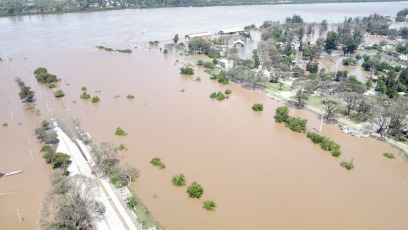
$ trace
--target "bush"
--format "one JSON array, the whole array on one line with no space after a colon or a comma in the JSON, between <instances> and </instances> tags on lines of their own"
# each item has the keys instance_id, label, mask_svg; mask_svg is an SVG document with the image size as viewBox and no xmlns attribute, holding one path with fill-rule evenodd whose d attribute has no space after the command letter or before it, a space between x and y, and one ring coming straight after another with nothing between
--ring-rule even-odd
<instances>
[{"instance_id":1,"label":"bush","mask_svg":"<svg viewBox=\"0 0 408 230\"><path fill-rule=\"evenodd\" d=\"M53 146L51 145L45 145L41 148L40 152L43 152L43 156L42 156L48 164L51 163L52 158L55 153L55 150Z\"/></svg>"},{"instance_id":2,"label":"bush","mask_svg":"<svg viewBox=\"0 0 408 230\"><path fill-rule=\"evenodd\" d=\"M263 111L263 104L255 104L252 106L252 110L257 111Z\"/></svg>"},{"instance_id":3,"label":"bush","mask_svg":"<svg viewBox=\"0 0 408 230\"><path fill-rule=\"evenodd\" d=\"M307 137L311 139L313 143L318 144L320 145L322 149L327 151L331 151L332 156L337 157L341 156L340 145L336 143L332 140L328 138L315 133L309 132L307 132Z\"/></svg>"},{"instance_id":4,"label":"bush","mask_svg":"<svg viewBox=\"0 0 408 230\"><path fill-rule=\"evenodd\" d=\"M88 145L92 143L91 139L85 139L84 141L85 145Z\"/></svg>"},{"instance_id":5,"label":"bush","mask_svg":"<svg viewBox=\"0 0 408 230\"><path fill-rule=\"evenodd\" d=\"M200 77L196 77L196 81L201 81L201 78Z\"/></svg>"},{"instance_id":6,"label":"bush","mask_svg":"<svg viewBox=\"0 0 408 230\"><path fill-rule=\"evenodd\" d=\"M227 95L232 93L233 92L229 89L226 89L225 91L225 95L226 93Z\"/></svg>"},{"instance_id":7,"label":"bush","mask_svg":"<svg viewBox=\"0 0 408 230\"><path fill-rule=\"evenodd\" d=\"M86 91L87 89L84 85L81 89L82 91Z\"/></svg>"},{"instance_id":8,"label":"bush","mask_svg":"<svg viewBox=\"0 0 408 230\"><path fill-rule=\"evenodd\" d=\"M116 130L115 134L119 136L126 136L127 134L124 130L119 127L116 129Z\"/></svg>"},{"instance_id":9,"label":"bush","mask_svg":"<svg viewBox=\"0 0 408 230\"><path fill-rule=\"evenodd\" d=\"M128 49L123 50L119 49L115 50L118 52L125 53L132 53L132 50Z\"/></svg>"},{"instance_id":10,"label":"bush","mask_svg":"<svg viewBox=\"0 0 408 230\"><path fill-rule=\"evenodd\" d=\"M44 128L48 126L49 126L49 122L45 120L43 120L41 124L43 128L44 126Z\"/></svg>"},{"instance_id":11,"label":"bush","mask_svg":"<svg viewBox=\"0 0 408 230\"><path fill-rule=\"evenodd\" d=\"M197 65L199 66L203 66L204 62L202 60L198 60Z\"/></svg>"},{"instance_id":12,"label":"bush","mask_svg":"<svg viewBox=\"0 0 408 230\"><path fill-rule=\"evenodd\" d=\"M214 92L210 94L210 98L216 98L217 97L217 93L215 92Z\"/></svg>"},{"instance_id":13,"label":"bush","mask_svg":"<svg viewBox=\"0 0 408 230\"><path fill-rule=\"evenodd\" d=\"M391 153L384 153L383 155L389 159L395 159L395 156Z\"/></svg>"},{"instance_id":14,"label":"bush","mask_svg":"<svg viewBox=\"0 0 408 230\"><path fill-rule=\"evenodd\" d=\"M126 149L126 145L125 144L121 144L118 146L118 150L122 151L122 150Z\"/></svg>"},{"instance_id":15,"label":"bush","mask_svg":"<svg viewBox=\"0 0 408 230\"><path fill-rule=\"evenodd\" d=\"M95 103L100 102L100 98L96 96L95 95L92 99L92 103Z\"/></svg>"},{"instance_id":16,"label":"bush","mask_svg":"<svg viewBox=\"0 0 408 230\"><path fill-rule=\"evenodd\" d=\"M195 181L191 183L189 187L188 185L187 192L189 196L189 197L194 198L200 198L204 192L203 187Z\"/></svg>"},{"instance_id":17,"label":"bush","mask_svg":"<svg viewBox=\"0 0 408 230\"><path fill-rule=\"evenodd\" d=\"M352 158L349 162L347 161L343 161L340 163L340 167L341 166L347 169L348 170L350 170L354 168L353 160Z\"/></svg>"},{"instance_id":18,"label":"bush","mask_svg":"<svg viewBox=\"0 0 408 230\"><path fill-rule=\"evenodd\" d=\"M275 119L277 123L286 122L289 118L289 111L288 107L284 106L283 106L276 108L276 112Z\"/></svg>"},{"instance_id":19,"label":"bush","mask_svg":"<svg viewBox=\"0 0 408 230\"><path fill-rule=\"evenodd\" d=\"M109 180L110 178L111 183L117 188L121 188L125 186L123 185L121 177L117 174L112 174L114 175L110 175Z\"/></svg>"},{"instance_id":20,"label":"bush","mask_svg":"<svg viewBox=\"0 0 408 230\"><path fill-rule=\"evenodd\" d=\"M58 168L64 165L68 164L68 162L70 158L70 156L64 153L59 152L55 154L54 154L51 159L51 163L53 166L53 168Z\"/></svg>"},{"instance_id":21,"label":"bush","mask_svg":"<svg viewBox=\"0 0 408 230\"><path fill-rule=\"evenodd\" d=\"M8 126L8 123L5 122L1 125L4 127Z\"/></svg>"},{"instance_id":22,"label":"bush","mask_svg":"<svg viewBox=\"0 0 408 230\"><path fill-rule=\"evenodd\" d=\"M203 208L209 211L213 211L216 205L214 201L210 200L205 200L207 201L203 201Z\"/></svg>"},{"instance_id":23,"label":"bush","mask_svg":"<svg viewBox=\"0 0 408 230\"><path fill-rule=\"evenodd\" d=\"M136 97L135 96L131 94L128 94L127 97L128 99L132 99Z\"/></svg>"},{"instance_id":24,"label":"bush","mask_svg":"<svg viewBox=\"0 0 408 230\"><path fill-rule=\"evenodd\" d=\"M91 98L90 94L88 94L85 92L83 92L80 96L81 99L90 99Z\"/></svg>"},{"instance_id":25,"label":"bush","mask_svg":"<svg viewBox=\"0 0 408 230\"><path fill-rule=\"evenodd\" d=\"M161 159L157 157L153 158L150 162L153 166L160 167L158 168L163 169L165 168L165 164L161 162Z\"/></svg>"},{"instance_id":26,"label":"bush","mask_svg":"<svg viewBox=\"0 0 408 230\"><path fill-rule=\"evenodd\" d=\"M51 88L55 88L57 86L54 84L49 84L48 87Z\"/></svg>"},{"instance_id":27,"label":"bush","mask_svg":"<svg viewBox=\"0 0 408 230\"><path fill-rule=\"evenodd\" d=\"M185 66L180 68L181 73L180 71L180 73L186 75L190 75L194 74L194 69L190 66L185 65Z\"/></svg>"},{"instance_id":28,"label":"bush","mask_svg":"<svg viewBox=\"0 0 408 230\"><path fill-rule=\"evenodd\" d=\"M166 54L168 53L168 50L166 49L165 48L163 53Z\"/></svg>"},{"instance_id":29,"label":"bush","mask_svg":"<svg viewBox=\"0 0 408 230\"><path fill-rule=\"evenodd\" d=\"M289 119L287 119L286 126L287 127L288 127L292 130L300 133L303 132L303 133L306 132L307 126L307 120L305 119L297 118L293 117L289 117Z\"/></svg>"},{"instance_id":30,"label":"bush","mask_svg":"<svg viewBox=\"0 0 408 230\"><path fill-rule=\"evenodd\" d=\"M60 97L64 97L65 94L64 93L62 90L57 90L54 94L55 97L59 98Z\"/></svg>"},{"instance_id":31,"label":"bush","mask_svg":"<svg viewBox=\"0 0 408 230\"><path fill-rule=\"evenodd\" d=\"M224 72L222 71L218 74L217 79L218 77L218 82L225 85L228 84L229 84L229 82Z\"/></svg>"},{"instance_id":32,"label":"bush","mask_svg":"<svg viewBox=\"0 0 408 230\"><path fill-rule=\"evenodd\" d=\"M205 62L204 65L204 67L210 69L214 69L215 68L215 64L212 62Z\"/></svg>"},{"instance_id":33,"label":"bush","mask_svg":"<svg viewBox=\"0 0 408 230\"><path fill-rule=\"evenodd\" d=\"M133 209L138 203L138 200L136 196L132 195L132 196L126 199L126 203L129 208L129 209Z\"/></svg>"},{"instance_id":34,"label":"bush","mask_svg":"<svg viewBox=\"0 0 408 230\"><path fill-rule=\"evenodd\" d=\"M172 184L178 187L184 186L186 185L186 181L183 174L178 174L180 175L174 175L172 178Z\"/></svg>"},{"instance_id":35,"label":"bush","mask_svg":"<svg viewBox=\"0 0 408 230\"><path fill-rule=\"evenodd\" d=\"M224 94L220 91L216 94L216 99L221 101L225 99L225 98Z\"/></svg>"}]
</instances>

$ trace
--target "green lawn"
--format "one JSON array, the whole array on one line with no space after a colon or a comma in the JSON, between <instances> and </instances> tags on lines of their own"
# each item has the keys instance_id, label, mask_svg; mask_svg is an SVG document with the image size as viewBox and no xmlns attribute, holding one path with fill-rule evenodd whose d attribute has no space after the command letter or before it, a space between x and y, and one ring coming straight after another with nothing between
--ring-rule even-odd
<instances>
[{"instance_id":1,"label":"green lawn","mask_svg":"<svg viewBox=\"0 0 408 230\"><path fill-rule=\"evenodd\" d=\"M320 109L322 109L322 103L324 99L323 97L319 96L311 95L308 100L307 102L307 106L308 105L315 108Z\"/></svg>"},{"instance_id":2,"label":"green lawn","mask_svg":"<svg viewBox=\"0 0 408 230\"><path fill-rule=\"evenodd\" d=\"M143 229L146 230L153 227L154 225L149 219L146 213L145 212L144 208L139 204L138 204L134 207L136 208L131 210L134 211L137 217L138 222L141 224Z\"/></svg>"},{"instance_id":3,"label":"green lawn","mask_svg":"<svg viewBox=\"0 0 408 230\"><path fill-rule=\"evenodd\" d=\"M209 57L206 55L189 55L188 57L187 55L187 60L188 60L196 64L197 64L198 60L202 60L204 62L213 62L213 59Z\"/></svg>"},{"instance_id":4,"label":"green lawn","mask_svg":"<svg viewBox=\"0 0 408 230\"><path fill-rule=\"evenodd\" d=\"M273 83L267 82L262 84L264 85L264 86L274 91L279 92L290 91L291 87L287 85L284 84L282 87L282 90L279 90L279 83Z\"/></svg>"}]
</instances>

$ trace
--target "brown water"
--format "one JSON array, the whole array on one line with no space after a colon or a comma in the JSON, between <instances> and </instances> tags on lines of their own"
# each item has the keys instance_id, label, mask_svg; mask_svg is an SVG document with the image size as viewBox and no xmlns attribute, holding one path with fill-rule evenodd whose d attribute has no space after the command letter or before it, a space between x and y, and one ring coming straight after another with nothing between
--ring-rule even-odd
<instances>
[{"instance_id":1,"label":"brown water","mask_svg":"<svg viewBox=\"0 0 408 230\"><path fill-rule=\"evenodd\" d=\"M338 160L300 134L292 132L282 124L276 124L273 118L276 107L283 105L256 91L247 90L236 84L222 85L208 79L208 75L197 69L194 76L180 76L176 60L184 60L171 51L166 57L156 49L147 49L147 41L157 39L170 40L174 33L193 32L200 27L223 29L215 23L223 18L226 24L234 27L249 24L237 14L262 9L272 11L274 6L248 6L240 7L188 8L144 10L132 10L76 14L0 18L0 39L12 61L0 63L0 123L7 122L9 127L0 127L0 173L23 169L22 174L0 179L0 221L3 229L32 229L36 226L42 193L49 188L48 176L51 170L38 155L39 146L31 137L32 130L42 119L50 117L51 111L47 111L47 102L53 114L66 119L81 118L85 130L89 131L95 142L108 141L126 144L129 150L123 153L123 160L136 164L142 174L132 186L157 221L167 229L253 229L257 228L278 229L407 229L405 214L408 203L407 163L398 155L396 160L389 160L381 155L385 152L398 153L395 149L384 143L371 139L361 139L343 134L336 125L323 125L323 133L341 144L343 154ZM18 99L18 88L14 81L14 76L20 76L29 86L34 79L32 71L42 65L62 79L60 87L66 94L64 100L55 100L50 89L33 82L37 97L37 106L42 112L40 118L24 110ZM170 180L173 174L184 173L188 182L196 181L204 186L205 193L200 200L188 199L185 189L172 186ZM320 7L337 9L326 14L324 18L351 9L350 4L316 4L305 10L298 6L286 6L288 10L302 9L306 16ZM366 3L367 14L384 9L385 14L395 14L400 7L389 8L391 4ZM290 114L309 119L309 129L318 128L319 122L317 115L292 109ZM236 16L227 20L223 17L201 23L197 13L211 15L220 10ZM92 96L97 95L102 99L98 105L78 99L83 85ZM210 100L210 92L232 89L230 98L222 102ZM135 53L125 54L98 50L94 47L101 44L114 48L131 48ZM341 160L355 158L356 168L350 173L339 166ZM201 207L204 199L216 200L216 212L205 212ZM157 22L159 16L176 15L185 12L183 21L178 17L168 17L175 22L163 25ZM166 164L166 169L159 170L148 163L156 155ZM265 110L259 114L250 109L253 103L264 103ZM119 125L130 135L118 138L113 133ZM25 222L19 225L16 209L20 209ZM156 28L142 35L140 28ZM128 93L135 95L134 100L125 99ZM259 22L269 18L256 14ZM133 24L139 18L147 21ZM31 160L29 149L33 152L34 160ZM203 81L193 81L199 75ZM283 18L289 14L278 13ZM12 121L9 111L14 115Z\"/></svg>"}]
</instances>

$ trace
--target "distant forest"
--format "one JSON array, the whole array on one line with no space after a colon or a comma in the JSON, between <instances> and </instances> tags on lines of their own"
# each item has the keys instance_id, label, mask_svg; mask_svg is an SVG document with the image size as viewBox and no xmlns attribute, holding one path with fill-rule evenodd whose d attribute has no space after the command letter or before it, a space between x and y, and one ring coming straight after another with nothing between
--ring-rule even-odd
<instances>
[{"instance_id":1,"label":"distant forest","mask_svg":"<svg viewBox=\"0 0 408 230\"><path fill-rule=\"evenodd\" d=\"M298 4L321 3L350 2L380 2L403 1L405 0L0 0L0 16L12 16L37 14L60 13L69 12L96 11L135 8L148 8L171 7L202 6L213 6L236 5L249 5L272 4Z\"/></svg>"}]
</instances>

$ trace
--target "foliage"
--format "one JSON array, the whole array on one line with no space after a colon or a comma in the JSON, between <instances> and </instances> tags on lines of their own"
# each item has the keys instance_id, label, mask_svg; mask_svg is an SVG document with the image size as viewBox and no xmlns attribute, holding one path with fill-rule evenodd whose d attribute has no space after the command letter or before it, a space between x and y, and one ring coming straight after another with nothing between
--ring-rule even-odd
<instances>
[{"instance_id":1,"label":"foliage","mask_svg":"<svg viewBox=\"0 0 408 230\"><path fill-rule=\"evenodd\" d=\"M256 103L252 106L252 110L257 111L263 111L263 104L259 104Z\"/></svg>"},{"instance_id":2,"label":"foliage","mask_svg":"<svg viewBox=\"0 0 408 230\"><path fill-rule=\"evenodd\" d=\"M209 211L213 211L216 205L216 203L212 200L207 200L203 201L203 208Z\"/></svg>"},{"instance_id":3,"label":"foliage","mask_svg":"<svg viewBox=\"0 0 408 230\"><path fill-rule=\"evenodd\" d=\"M108 176L112 175L115 171L115 169L118 163L119 163L119 159L117 157L117 150L116 146L112 143L108 142L103 142L97 145L93 145L91 151L92 160L94 161L96 169L101 172Z\"/></svg>"},{"instance_id":4,"label":"foliage","mask_svg":"<svg viewBox=\"0 0 408 230\"><path fill-rule=\"evenodd\" d=\"M190 75L194 74L194 70L190 65L186 65L180 68L180 73L186 75Z\"/></svg>"},{"instance_id":5,"label":"foliage","mask_svg":"<svg viewBox=\"0 0 408 230\"><path fill-rule=\"evenodd\" d=\"M43 153L43 156L42 156L48 164L51 163L52 158L55 153L55 149L53 145L46 145L42 146L41 150L39 151Z\"/></svg>"},{"instance_id":6,"label":"foliage","mask_svg":"<svg viewBox=\"0 0 408 230\"><path fill-rule=\"evenodd\" d=\"M224 84L224 85L229 84L229 83L228 79L223 71L220 71L220 72L217 77L219 83Z\"/></svg>"},{"instance_id":7,"label":"foliage","mask_svg":"<svg viewBox=\"0 0 408 230\"><path fill-rule=\"evenodd\" d=\"M95 103L100 102L100 98L98 96L94 96L93 98L92 96L92 103Z\"/></svg>"},{"instance_id":8,"label":"foliage","mask_svg":"<svg viewBox=\"0 0 408 230\"><path fill-rule=\"evenodd\" d=\"M172 178L172 184L178 187L184 186L186 185L186 181L183 174L178 174L180 175L174 175Z\"/></svg>"},{"instance_id":9,"label":"foliage","mask_svg":"<svg viewBox=\"0 0 408 230\"><path fill-rule=\"evenodd\" d=\"M195 181L194 180L187 188L187 192L189 196L189 197L194 198L200 198L204 192L204 190L202 186Z\"/></svg>"},{"instance_id":10,"label":"foliage","mask_svg":"<svg viewBox=\"0 0 408 230\"><path fill-rule=\"evenodd\" d=\"M210 94L210 98L216 98L217 97L217 93L215 92L214 92Z\"/></svg>"},{"instance_id":11,"label":"foliage","mask_svg":"<svg viewBox=\"0 0 408 230\"><path fill-rule=\"evenodd\" d=\"M164 49L163 53L166 54L168 53L168 50L166 49Z\"/></svg>"},{"instance_id":12,"label":"foliage","mask_svg":"<svg viewBox=\"0 0 408 230\"><path fill-rule=\"evenodd\" d=\"M128 94L127 97L128 99L132 99L136 97L135 96L131 94Z\"/></svg>"},{"instance_id":13,"label":"foliage","mask_svg":"<svg viewBox=\"0 0 408 230\"><path fill-rule=\"evenodd\" d=\"M57 82L58 80L56 76L57 75L53 75L47 72L47 69L42 67L38 67L34 72L36 78L38 82L45 83L43 84L48 83Z\"/></svg>"},{"instance_id":14,"label":"foliage","mask_svg":"<svg viewBox=\"0 0 408 230\"><path fill-rule=\"evenodd\" d=\"M109 178L111 182L116 188L120 188L124 187L124 184L123 184L121 179L119 175L115 173L113 175L112 173L109 177Z\"/></svg>"},{"instance_id":15,"label":"foliage","mask_svg":"<svg viewBox=\"0 0 408 230\"><path fill-rule=\"evenodd\" d=\"M118 127L115 132L115 135L121 136L125 136L128 134L120 127Z\"/></svg>"},{"instance_id":16,"label":"foliage","mask_svg":"<svg viewBox=\"0 0 408 230\"><path fill-rule=\"evenodd\" d=\"M83 92L80 96L81 99L90 99L91 97L91 95L86 93L87 92Z\"/></svg>"},{"instance_id":17,"label":"foliage","mask_svg":"<svg viewBox=\"0 0 408 230\"><path fill-rule=\"evenodd\" d=\"M307 126L307 120L305 119L297 118L293 117L289 117L286 122L286 127L288 127L292 130L299 133L304 132L302 133L306 132Z\"/></svg>"},{"instance_id":18,"label":"foliage","mask_svg":"<svg viewBox=\"0 0 408 230\"><path fill-rule=\"evenodd\" d=\"M277 123L286 122L288 121L286 120L288 120L290 116L289 115L289 110L287 106L281 106L276 109L276 112L275 119Z\"/></svg>"},{"instance_id":19,"label":"foliage","mask_svg":"<svg viewBox=\"0 0 408 230\"><path fill-rule=\"evenodd\" d=\"M327 34L327 36L325 42L325 49L327 52L331 52L333 50L337 50L338 42L339 38L337 33L333 31L329 31Z\"/></svg>"},{"instance_id":20,"label":"foliage","mask_svg":"<svg viewBox=\"0 0 408 230\"><path fill-rule=\"evenodd\" d=\"M177 34L176 33L173 39L173 41L176 45L178 43L179 39L179 35Z\"/></svg>"},{"instance_id":21,"label":"foliage","mask_svg":"<svg viewBox=\"0 0 408 230\"><path fill-rule=\"evenodd\" d=\"M49 84L48 87L51 88L51 89L56 87L56 85L54 84Z\"/></svg>"},{"instance_id":22,"label":"foliage","mask_svg":"<svg viewBox=\"0 0 408 230\"><path fill-rule=\"evenodd\" d=\"M347 169L348 170L350 170L354 168L354 164L353 163L354 159L349 160L351 161L343 161L340 163L340 167L341 166Z\"/></svg>"},{"instance_id":23,"label":"foliage","mask_svg":"<svg viewBox=\"0 0 408 230\"><path fill-rule=\"evenodd\" d=\"M58 98L60 97L64 97L65 94L64 93L62 90L58 90L54 92L54 96Z\"/></svg>"},{"instance_id":24,"label":"foliage","mask_svg":"<svg viewBox=\"0 0 408 230\"><path fill-rule=\"evenodd\" d=\"M208 42L202 38L193 38L188 44L188 48L193 51L195 51L201 53L207 54L211 46L211 43Z\"/></svg>"},{"instance_id":25,"label":"foliage","mask_svg":"<svg viewBox=\"0 0 408 230\"><path fill-rule=\"evenodd\" d=\"M306 66L306 71L309 71L311 73L318 73L319 70L318 63L314 63L308 62Z\"/></svg>"},{"instance_id":26,"label":"foliage","mask_svg":"<svg viewBox=\"0 0 408 230\"><path fill-rule=\"evenodd\" d=\"M41 124L41 126L45 128L45 127L49 126L49 122L45 120L43 120Z\"/></svg>"},{"instance_id":27,"label":"foliage","mask_svg":"<svg viewBox=\"0 0 408 230\"><path fill-rule=\"evenodd\" d=\"M138 203L138 200L136 196L132 195L132 196L126 199L126 203L129 208L129 209L133 209Z\"/></svg>"},{"instance_id":28,"label":"foliage","mask_svg":"<svg viewBox=\"0 0 408 230\"><path fill-rule=\"evenodd\" d=\"M2 123L3 128L4 127L8 126L8 123L4 122L5 123Z\"/></svg>"},{"instance_id":29,"label":"foliage","mask_svg":"<svg viewBox=\"0 0 408 230\"><path fill-rule=\"evenodd\" d=\"M395 156L391 153L384 153L383 155L389 159L395 159Z\"/></svg>"},{"instance_id":30,"label":"foliage","mask_svg":"<svg viewBox=\"0 0 408 230\"><path fill-rule=\"evenodd\" d=\"M84 85L81 89L82 91L86 91L87 89Z\"/></svg>"},{"instance_id":31,"label":"foliage","mask_svg":"<svg viewBox=\"0 0 408 230\"><path fill-rule=\"evenodd\" d=\"M67 165L70 158L70 156L64 153L59 152L55 154L54 154L51 159L51 163L53 166L53 168L58 168L62 166L63 165Z\"/></svg>"},{"instance_id":32,"label":"foliage","mask_svg":"<svg viewBox=\"0 0 408 230\"><path fill-rule=\"evenodd\" d=\"M216 99L220 101L224 100L225 98L224 94L220 91L216 94Z\"/></svg>"},{"instance_id":33,"label":"foliage","mask_svg":"<svg viewBox=\"0 0 408 230\"><path fill-rule=\"evenodd\" d=\"M161 169L164 169L165 168L165 164L162 162L160 158L156 157L154 158L149 162L152 164L152 165L157 167Z\"/></svg>"},{"instance_id":34,"label":"foliage","mask_svg":"<svg viewBox=\"0 0 408 230\"><path fill-rule=\"evenodd\" d=\"M122 150L126 149L126 145L125 144L121 144L118 146L118 150L122 151Z\"/></svg>"},{"instance_id":35,"label":"foliage","mask_svg":"<svg viewBox=\"0 0 408 230\"><path fill-rule=\"evenodd\" d=\"M132 53L132 50L128 49L122 50L123 49L118 49L115 51L123 53Z\"/></svg>"},{"instance_id":36,"label":"foliage","mask_svg":"<svg viewBox=\"0 0 408 230\"><path fill-rule=\"evenodd\" d=\"M215 64L212 62L205 62L204 65L204 67L210 69L214 69L215 68Z\"/></svg>"},{"instance_id":37,"label":"foliage","mask_svg":"<svg viewBox=\"0 0 408 230\"><path fill-rule=\"evenodd\" d=\"M327 151L331 151L332 156L337 157L341 155L340 149L340 145L328 138L315 133L309 132L307 132L307 137L311 139L313 143L318 144L320 145L322 149Z\"/></svg>"},{"instance_id":38,"label":"foliage","mask_svg":"<svg viewBox=\"0 0 408 230\"><path fill-rule=\"evenodd\" d=\"M225 91L225 95L226 93L227 95L232 93L233 92L229 89L226 89Z\"/></svg>"},{"instance_id":39,"label":"foliage","mask_svg":"<svg viewBox=\"0 0 408 230\"><path fill-rule=\"evenodd\" d=\"M31 88L26 86L22 86L20 89L19 95L21 100L22 100L26 99L28 103L29 102L33 102L34 100L35 92L29 89L31 89Z\"/></svg>"}]
</instances>

